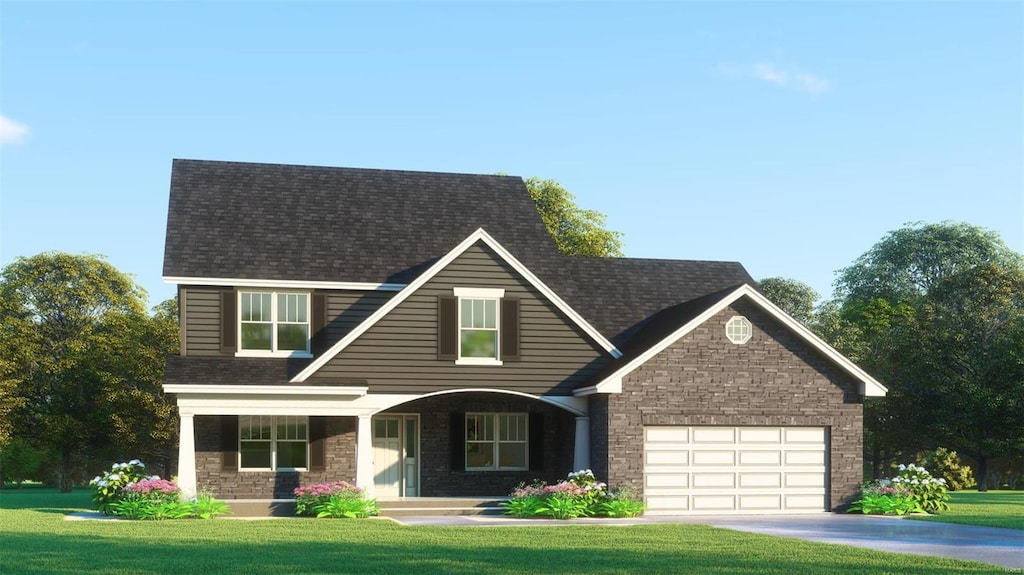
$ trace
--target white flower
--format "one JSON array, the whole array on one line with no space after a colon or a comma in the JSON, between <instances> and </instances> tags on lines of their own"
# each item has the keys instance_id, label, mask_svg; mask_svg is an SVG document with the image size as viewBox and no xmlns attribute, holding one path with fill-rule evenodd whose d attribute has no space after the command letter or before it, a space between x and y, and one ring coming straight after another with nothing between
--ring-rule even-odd
<instances>
[{"instance_id":1,"label":"white flower","mask_svg":"<svg viewBox=\"0 0 1024 575\"><path fill-rule=\"evenodd\" d=\"M946 480L943 478L939 478L937 482L941 484L944 485L946 484Z\"/></svg>"},{"instance_id":2,"label":"white flower","mask_svg":"<svg viewBox=\"0 0 1024 575\"><path fill-rule=\"evenodd\" d=\"M113 473L108 476L108 480L111 481L119 481L121 480L121 476L117 473Z\"/></svg>"},{"instance_id":3,"label":"white flower","mask_svg":"<svg viewBox=\"0 0 1024 575\"><path fill-rule=\"evenodd\" d=\"M99 476L95 476L90 482L91 485L96 484L101 480L101 477Z\"/></svg>"},{"instance_id":4,"label":"white flower","mask_svg":"<svg viewBox=\"0 0 1024 575\"><path fill-rule=\"evenodd\" d=\"M911 482L911 484L916 485L920 484L919 483L918 479L914 478Z\"/></svg>"},{"instance_id":5,"label":"white flower","mask_svg":"<svg viewBox=\"0 0 1024 575\"><path fill-rule=\"evenodd\" d=\"M906 470L907 468L904 464L900 464L898 467L899 470L902 471Z\"/></svg>"},{"instance_id":6,"label":"white flower","mask_svg":"<svg viewBox=\"0 0 1024 575\"><path fill-rule=\"evenodd\" d=\"M129 462L129 466L130 465L136 466L144 468L145 466L143 462L138 459L134 459Z\"/></svg>"}]
</instances>

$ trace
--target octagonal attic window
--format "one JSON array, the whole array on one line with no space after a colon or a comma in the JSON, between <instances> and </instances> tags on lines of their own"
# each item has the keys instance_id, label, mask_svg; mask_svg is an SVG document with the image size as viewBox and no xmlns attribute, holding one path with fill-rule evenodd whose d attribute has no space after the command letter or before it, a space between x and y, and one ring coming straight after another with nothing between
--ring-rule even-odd
<instances>
[{"instance_id":1,"label":"octagonal attic window","mask_svg":"<svg viewBox=\"0 0 1024 575\"><path fill-rule=\"evenodd\" d=\"M733 344L743 344L750 340L752 333L752 325L744 316L733 316L726 324L726 336Z\"/></svg>"}]
</instances>

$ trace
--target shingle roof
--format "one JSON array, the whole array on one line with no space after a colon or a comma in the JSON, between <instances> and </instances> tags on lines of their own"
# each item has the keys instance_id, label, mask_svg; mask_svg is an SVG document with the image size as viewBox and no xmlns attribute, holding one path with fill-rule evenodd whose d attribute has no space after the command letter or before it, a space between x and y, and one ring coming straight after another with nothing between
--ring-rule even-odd
<instances>
[{"instance_id":1,"label":"shingle roof","mask_svg":"<svg viewBox=\"0 0 1024 575\"><path fill-rule=\"evenodd\" d=\"M554 245L538 215L522 181L519 177L188 160L173 161L163 276L184 277L404 283L421 271L424 263L447 252L480 226L528 265L555 252Z\"/></svg>"},{"instance_id":2,"label":"shingle roof","mask_svg":"<svg viewBox=\"0 0 1024 575\"><path fill-rule=\"evenodd\" d=\"M624 258L565 257L557 252L521 179L516 177L181 160L173 163L164 270L164 276L255 279L391 283L407 283L476 230L483 228L616 346L632 355L652 345L654 336L685 323L685 315L702 304L704 296L753 281L741 264L734 262ZM167 383L189 382L279 384L288 380L309 363L250 359L242 360L173 357L167 368Z\"/></svg>"}]
</instances>

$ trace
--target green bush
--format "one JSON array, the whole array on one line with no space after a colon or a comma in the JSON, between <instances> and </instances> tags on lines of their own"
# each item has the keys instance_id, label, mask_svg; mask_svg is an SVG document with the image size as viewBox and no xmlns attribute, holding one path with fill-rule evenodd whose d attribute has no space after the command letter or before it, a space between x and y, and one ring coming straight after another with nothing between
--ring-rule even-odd
<instances>
[{"instance_id":1,"label":"green bush","mask_svg":"<svg viewBox=\"0 0 1024 575\"><path fill-rule=\"evenodd\" d=\"M0 481L16 483L20 486L23 481L37 479L41 476L41 467L46 458L45 452L32 446L25 439L14 437L0 448Z\"/></svg>"},{"instance_id":2,"label":"green bush","mask_svg":"<svg viewBox=\"0 0 1024 575\"><path fill-rule=\"evenodd\" d=\"M361 488L344 481L337 481L330 483L322 483L296 488L293 492L296 497L296 514L302 516L311 516L319 518L362 518L377 515L380 510L375 500L367 497Z\"/></svg>"},{"instance_id":3,"label":"green bush","mask_svg":"<svg viewBox=\"0 0 1024 575\"><path fill-rule=\"evenodd\" d=\"M126 463L116 463L112 465L111 470L106 472L101 476L97 476L89 482L93 492L92 499L96 509L108 515L112 513L114 503L118 502L123 496L122 489L126 486L147 478L145 474L145 464L136 458ZM155 475L148 478L158 478Z\"/></svg>"},{"instance_id":4,"label":"green bush","mask_svg":"<svg viewBox=\"0 0 1024 575\"><path fill-rule=\"evenodd\" d=\"M933 478L925 468L912 464L906 465L900 464L898 467L899 471L898 475L892 479L892 483L904 487L910 491L923 510L928 513L936 513L949 509L948 501L949 497L946 486L946 480L941 478Z\"/></svg>"},{"instance_id":5,"label":"green bush","mask_svg":"<svg viewBox=\"0 0 1024 575\"><path fill-rule=\"evenodd\" d=\"M521 484L511 493L509 501L501 504L506 510L506 514L521 518L532 517L549 517L555 519L569 519L588 516L631 517L642 513L644 506L634 489L630 488L609 492L603 482L599 482L591 470L583 470L569 473L566 480L553 485L537 482L530 485Z\"/></svg>"},{"instance_id":6,"label":"green bush","mask_svg":"<svg viewBox=\"0 0 1024 575\"><path fill-rule=\"evenodd\" d=\"M601 503L599 507L598 515L616 518L627 517L635 517L641 515L645 508L642 500L634 487L630 485L625 485L608 492L607 496Z\"/></svg>"},{"instance_id":7,"label":"green bush","mask_svg":"<svg viewBox=\"0 0 1024 575\"><path fill-rule=\"evenodd\" d=\"M967 489L976 485L973 471L970 466L962 464L957 452L940 447L933 451L920 454L917 458L917 464L932 470L934 476L945 480L947 488L951 491Z\"/></svg>"}]
</instances>

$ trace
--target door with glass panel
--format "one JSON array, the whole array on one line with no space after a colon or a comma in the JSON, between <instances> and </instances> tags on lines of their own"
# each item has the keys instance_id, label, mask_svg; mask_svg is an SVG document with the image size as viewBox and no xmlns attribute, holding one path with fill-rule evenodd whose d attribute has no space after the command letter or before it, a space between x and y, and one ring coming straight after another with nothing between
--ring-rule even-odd
<instances>
[{"instance_id":1,"label":"door with glass panel","mask_svg":"<svg viewBox=\"0 0 1024 575\"><path fill-rule=\"evenodd\" d=\"M417 415L386 415L373 418L372 431L372 440L374 460L374 482L377 496L388 497L406 496L411 497L418 496L419 471L418 460L419 443L418 428L419 421Z\"/></svg>"}]
</instances>

